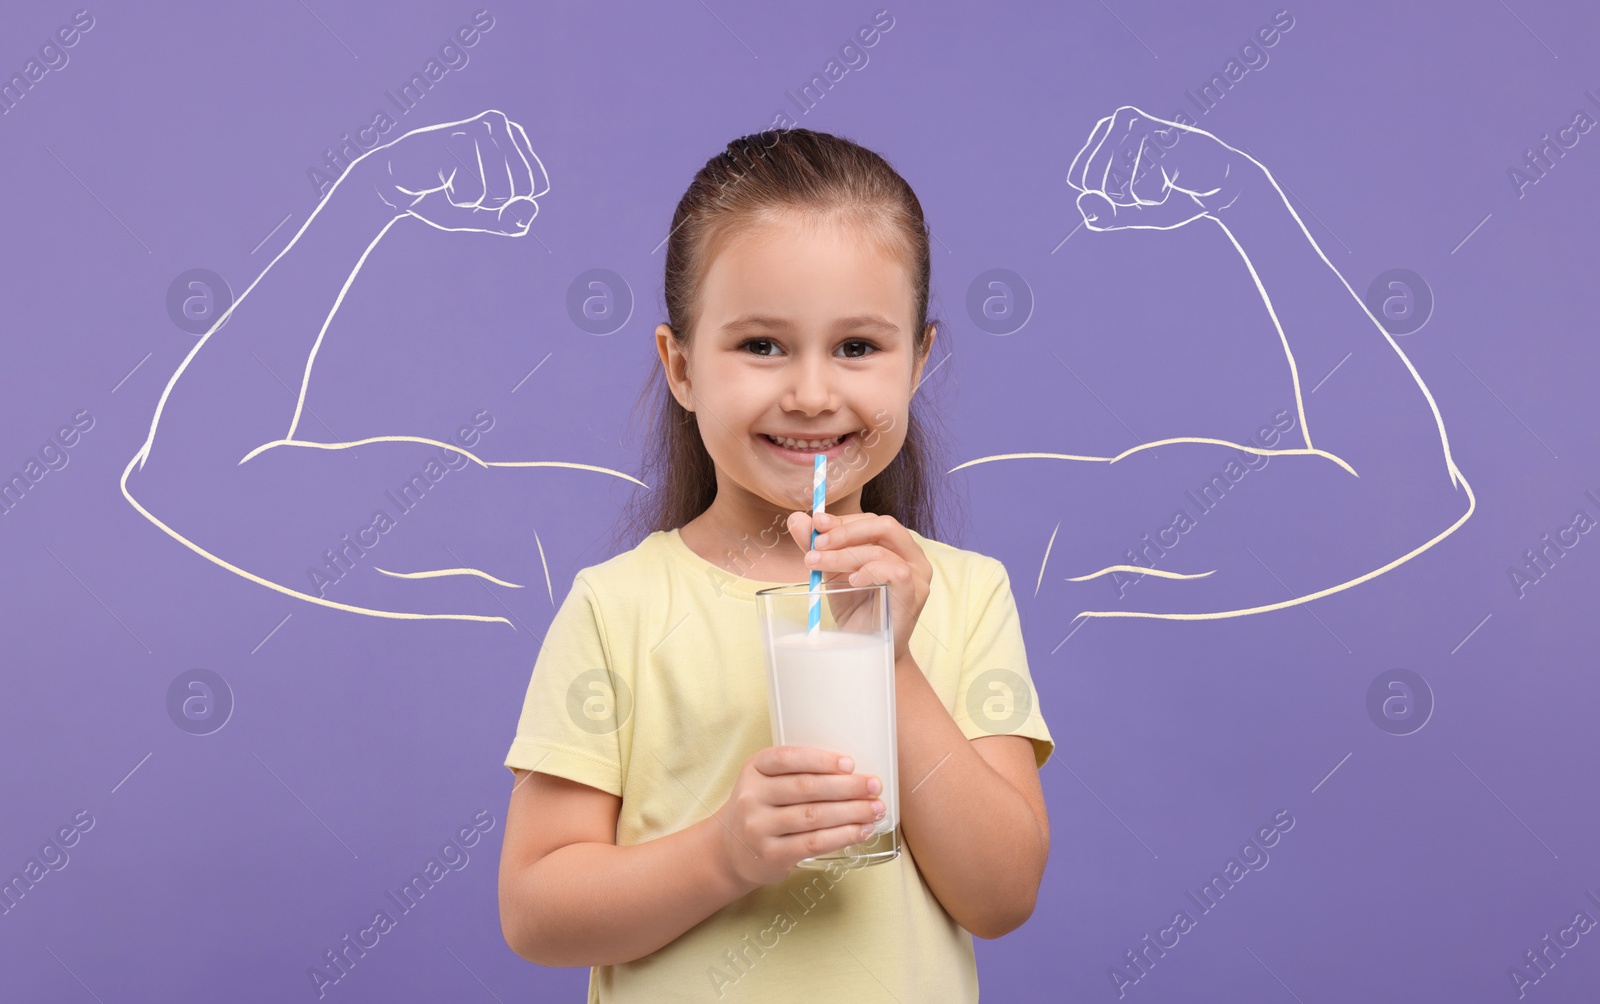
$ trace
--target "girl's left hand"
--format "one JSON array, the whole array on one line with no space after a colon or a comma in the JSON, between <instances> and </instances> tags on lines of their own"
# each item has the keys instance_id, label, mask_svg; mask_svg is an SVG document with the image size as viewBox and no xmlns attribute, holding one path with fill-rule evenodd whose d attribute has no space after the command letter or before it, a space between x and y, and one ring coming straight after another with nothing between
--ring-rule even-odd
<instances>
[{"instance_id":1,"label":"girl's left hand","mask_svg":"<svg viewBox=\"0 0 1600 1004\"><path fill-rule=\"evenodd\" d=\"M888 587L896 663L907 657L909 640L931 591L932 566L907 529L891 516L862 513L837 515L824 513L816 517L817 536L814 546L811 540L812 514L798 510L790 515L787 528L806 555L806 567L823 572L823 582L858 586L885 583Z\"/></svg>"}]
</instances>

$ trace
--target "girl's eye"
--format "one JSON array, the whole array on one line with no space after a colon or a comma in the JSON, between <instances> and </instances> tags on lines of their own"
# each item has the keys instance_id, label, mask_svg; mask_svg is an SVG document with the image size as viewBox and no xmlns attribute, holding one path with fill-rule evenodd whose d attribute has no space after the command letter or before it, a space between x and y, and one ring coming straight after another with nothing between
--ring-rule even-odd
<instances>
[{"instance_id":1,"label":"girl's eye","mask_svg":"<svg viewBox=\"0 0 1600 1004\"><path fill-rule=\"evenodd\" d=\"M760 346L771 347L775 345L772 339L764 338L752 338L741 343L739 349L749 349L758 356L767 356L773 354L751 347ZM858 346L865 350L878 351L877 347L870 342L862 340L853 340L844 343L847 350L853 346ZM846 358L861 358L870 353L866 351L856 353L846 352Z\"/></svg>"}]
</instances>

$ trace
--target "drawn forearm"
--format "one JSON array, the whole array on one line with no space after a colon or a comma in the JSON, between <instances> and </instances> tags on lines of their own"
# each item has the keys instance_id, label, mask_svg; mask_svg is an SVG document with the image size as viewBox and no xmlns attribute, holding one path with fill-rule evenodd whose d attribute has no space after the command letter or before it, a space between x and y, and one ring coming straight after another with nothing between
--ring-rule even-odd
<instances>
[{"instance_id":1,"label":"drawn forearm","mask_svg":"<svg viewBox=\"0 0 1600 1004\"><path fill-rule=\"evenodd\" d=\"M356 279L361 263L396 217L394 212L348 175L270 265L241 295L220 326L207 333L186 358L165 389L152 424L150 457L166 464L234 465L255 446L287 437L297 426L315 440L333 438L299 407L310 364L347 289Z\"/></svg>"},{"instance_id":2,"label":"drawn forearm","mask_svg":"<svg viewBox=\"0 0 1600 1004\"><path fill-rule=\"evenodd\" d=\"M1395 341L1378 324L1281 193L1264 176L1260 185L1246 190L1236 204L1220 214L1219 225L1238 252L1249 280L1256 286L1271 323L1279 331L1301 429L1310 446L1344 458L1362 478L1389 470L1407 470L1412 477L1424 461L1442 475L1447 469L1443 426L1428 390Z\"/></svg>"}]
</instances>

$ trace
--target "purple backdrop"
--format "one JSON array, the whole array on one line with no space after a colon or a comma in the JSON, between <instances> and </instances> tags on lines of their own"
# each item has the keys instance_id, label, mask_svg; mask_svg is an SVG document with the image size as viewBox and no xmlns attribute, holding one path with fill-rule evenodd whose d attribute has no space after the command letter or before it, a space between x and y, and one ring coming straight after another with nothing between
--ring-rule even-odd
<instances>
[{"instance_id":1,"label":"purple backdrop","mask_svg":"<svg viewBox=\"0 0 1600 1004\"><path fill-rule=\"evenodd\" d=\"M1266 322L1237 257L1214 227L1122 235L1084 231L1063 175L1097 119L1128 103L1165 117L1179 110L1271 167L1319 245L1357 293L1393 268L1427 323L1398 339L1435 397L1478 509L1458 532L1393 573L1302 607L1202 623L1138 619L1073 620L1046 542L1092 532L1048 461L991 463L951 474L974 516L958 543L1007 562L1056 756L1043 770L1054 850L1031 922L977 951L986 1000L1498 1001L1527 996L1590 1001L1600 980L1600 890L1600 817L1593 808L1595 601L1600 555L1576 516L1600 517L1593 381L1598 137L1600 10L1575 0L1415 4L1098 3L890 7L873 46L841 52L876 8L832 1L784 10L756 3L469 5L312 1L246 10L175 1L151 12L13 4L0 14L3 160L5 366L0 376L0 476L19 475L0 518L7 610L0 682L0 878L10 877L0 937L7 1000L315 1000L314 967L338 977L321 994L343 1000L581 1000L587 971L533 967L508 951L498 926L495 873L511 775L501 766L542 632L577 569L595 562L629 481L569 467L453 474L383 539L398 568L427 560L510 569L514 594L460 582L438 595L504 615L507 624L379 619L312 605L229 573L168 536L124 500L118 478L147 435L161 391L226 298L242 293L309 218L326 152L390 116L384 138L496 108L523 125L551 180L528 240L398 226L369 259L320 352L302 432L321 440L403 433L445 439L486 412L483 452L637 470L641 444L628 412L651 364L670 211L695 170L730 139L786 116L880 150L917 189L933 229L938 398L956 462L1001 452L1111 450L1184 431L1185 414L1242 436L1286 402L1282 355L1226 347ZM176 465L150 495L197 540L297 582L437 450L416 445L263 464L244 490ZM1363 531L1313 493L1296 503L1298 553L1335 556ZM1003 334L967 306L974 283L994 268L1033 299L1026 325ZM633 305L619 329L601 335L568 308L573 281L595 268ZM1191 896L1276 817L1294 823L1207 912ZM453 840L468 845L427 895L403 911L390 895ZM1172 507L1133 478L1103 502L1153 530ZM247 378L291 409L300 372L272 363L266 339ZM397 923L342 973L325 959L383 908ZM792 96L831 60L853 64L808 111ZM226 423L177 430L168 457L226 442ZM1407 670L1412 706L1368 710L1394 670ZM1195 95L1230 62L1250 64L1212 108ZM399 89L432 59L446 69L411 109ZM1301 374L1344 394L1330 359ZM1246 47L1285 8L1293 28ZM198 402L225 415L231 393L211 388ZM1377 407L1366 435L1396 435ZM1206 545L1242 547L1230 523Z\"/></svg>"}]
</instances>

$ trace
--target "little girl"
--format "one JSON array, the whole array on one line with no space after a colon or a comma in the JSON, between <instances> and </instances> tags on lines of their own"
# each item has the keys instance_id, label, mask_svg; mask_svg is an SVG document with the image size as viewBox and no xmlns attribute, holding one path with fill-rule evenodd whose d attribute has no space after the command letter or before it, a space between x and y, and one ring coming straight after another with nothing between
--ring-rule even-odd
<instances>
[{"instance_id":1,"label":"little girl","mask_svg":"<svg viewBox=\"0 0 1600 1004\"><path fill-rule=\"evenodd\" d=\"M928 319L930 239L916 194L882 157L845 139L798 127L741 137L699 171L673 216L664 269L668 322L656 328L661 402L648 467L652 492L630 513L635 547L578 573L540 648L506 766L515 773L498 879L503 931L512 950L541 966L590 966L589 1002L711 1001L977 1001L972 935L996 939L1032 914L1050 840L1038 773L1054 746L1036 701L1009 578L1001 561L932 539L938 469L912 402L937 329ZM772 585L804 582L815 568L829 581L888 584L894 630L901 856L866 868L796 869L798 860L855 845L884 811L882 779L858 773L840 751L772 746L755 592ZM827 512L811 545L813 455L828 454Z\"/></svg>"}]
</instances>

